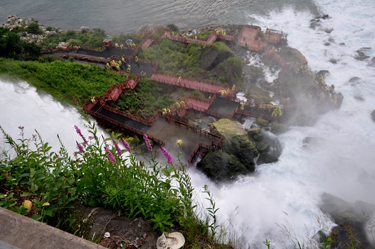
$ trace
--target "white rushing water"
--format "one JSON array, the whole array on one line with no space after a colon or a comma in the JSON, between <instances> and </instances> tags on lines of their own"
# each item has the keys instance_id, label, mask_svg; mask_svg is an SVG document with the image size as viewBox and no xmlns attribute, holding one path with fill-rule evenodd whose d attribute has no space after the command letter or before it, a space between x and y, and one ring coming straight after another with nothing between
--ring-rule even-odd
<instances>
[{"instance_id":1,"label":"white rushing water","mask_svg":"<svg viewBox=\"0 0 375 249\"><path fill-rule=\"evenodd\" d=\"M369 113L375 108L375 67L367 66L369 60L359 61L354 58L358 49L365 47L372 47L363 51L371 57L375 56L375 2L371 0L354 1L350 0L335 1L331 0L315 0L322 14L329 14L332 18L321 21L322 28L310 29L310 20L315 17L308 12L298 12L288 6L277 12L271 12L267 15L248 15L257 21L257 25L283 31L288 34L289 45L301 51L308 61L312 71L329 70L331 74L325 79L328 85L335 84L337 92L344 94L344 100L340 110L332 111L320 117L314 127L293 127L286 133L279 136L283 151L277 163L258 166L254 175L243 177L234 183L220 186L214 184L194 168L189 170L194 188L199 189L207 183L219 210L217 216L229 229L236 232L236 236L242 236L242 242L250 244L254 248L265 248L262 242L268 239L274 248L280 248L282 243L288 239L280 233L279 225L291 224L295 237L311 236L321 228L316 219L321 213L319 207L321 193L327 192L349 201L361 200L375 204L375 195L371 192L375 187L374 153L375 149L375 129ZM0 80L0 125L15 138L19 133L18 126L25 126L26 137L30 137L34 129L38 130L44 139L57 149L59 145L56 134L60 136L70 152L75 151L75 142L78 138L73 127L75 123L83 129L84 120L74 108L64 106L54 100L48 95L41 95L25 83L15 84ZM323 138L318 148L304 149L302 140L307 136ZM326 226L333 226L332 222L323 217ZM206 196L198 193L197 199L203 201ZM355 82L349 82L353 77L359 77ZM331 58L337 60L336 64L330 62ZM333 29L329 34L323 29ZM329 46L324 45L329 42Z\"/></svg>"},{"instance_id":2,"label":"white rushing water","mask_svg":"<svg viewBox=\"0 0 375 249\"><path fill-rule=\"evenodd\" d=\"M288 239L282 235L281 230L276 224L290 226L293 234L302 241L303 236L312 236L321 228L317 221L320 214L320 194L327 192L351 202L361 200L375 204L375 196L372 191L375 187L375 126L369 115L375 107L375 67L368 67L369 60L359 61L354 58L362 47L371 47L363 51L371 57L375 56L375 2L371 0L360 1L344 0L339 2L330 0L316 0L322 14L329 14L331 18L320 22L322 26L315 29L309 28L311 19L316 17L307 12L297 12L288 6L279 12L270 12L268 16L250 15L257 20L257 25L283 31L288 34L289 45L300 50L314 71L329 70L330 74L326 79L328 85L334 84L337 91L344 95L344 100L340 110L332 111L320 117L314 127L293 127L288 133L278 136L284 149L278 163L258 166L255 175L243 178L235 183L222 186L216 186L196 171L191 172L194 185L198 187L209 184L218 208L218 217L226 224L230 221L239 236L243 233L244 241L256 248L265 247L261 243L267 239L271 241L273 247L280 248L284 242L288 245ZM323 138L318 148L303 149L303 139L308 136ZM323 216L323 222L329 227L334 224ZM353 77L359 77L357 81L349 82ZM331 58L337 60L336 64L330 62ZM331 33L323 31L333 29ZM363 98L362 102L358 97ZM329 42L329 46L324 45Z\"/></svg>"},{"instance_id":3,"label":"white rushing water","mask_svg":"<svg viewBox=\"0 0 375 249\"><path fill-rule=\"evenodd\" d=\"M24 138L31 138L33 134L36 134L35 129L39 132L45 142L48 142L55 152L59 151L60 145L57 135L59 135L64 145L70 154L77 150L75 141L81 142L81 138L76 133L74 126L75 124L81 129L84 136L88 137L90 135L84 125L88 123L74 107L67 105L63 105L59 102L53 99L51 95L38 92L35 87L31 87L27 82L12 83L0 78L0 126L14 139L21 139L19 126L24 126ZM4 139L1 133L0 138L0 149L9 148L4 145ZM105 134L100 128L98 134Z\"/></svg>"}]
</instances>

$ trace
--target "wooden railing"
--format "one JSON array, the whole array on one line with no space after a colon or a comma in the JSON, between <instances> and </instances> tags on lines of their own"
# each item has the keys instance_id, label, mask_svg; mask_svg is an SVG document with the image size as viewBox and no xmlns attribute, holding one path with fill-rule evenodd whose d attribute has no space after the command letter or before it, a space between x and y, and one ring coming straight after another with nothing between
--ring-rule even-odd
<instances>
[{"instance_id":1,"label":"wooden railing","mask_svg":"<svg viewBox=\"0 0 375 249\"><path fill-rule=\"evenodd\" d=\"M159 139L152 135L124 124L118 121L108 117L99 113L99 110L95 112L89 111L89 114L93 116L101 119L119 126L125 129L135 133L144 136L142 135L147 134L150 139L157 143L161 146L165 145L165 143L163 140Z\"/></svg>"}]
</instances>

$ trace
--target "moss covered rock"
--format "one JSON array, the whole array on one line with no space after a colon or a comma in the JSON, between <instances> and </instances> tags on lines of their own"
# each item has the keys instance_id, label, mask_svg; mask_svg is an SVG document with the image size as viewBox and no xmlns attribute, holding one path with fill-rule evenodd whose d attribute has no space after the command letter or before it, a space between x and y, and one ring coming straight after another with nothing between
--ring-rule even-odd
<instances>
[{"instance_id":1,"label":"moss covered rock","mask_svg":"<svg viewBox=\"0 0 375 249\"><path fill-rule=\"evenodd\" d=\"M232 50L222 42L216 42L208 46L202 51L202 55L201 59L200 68L204 70L211 70L226 59L234 56L234 54Z\"/></svg>"},{"instance_id":2,"label":"moss covered rock","mask_svg":"<svg viewBox=\"0 0 375 249\"><path fill-rule=\"evenodd\" d=\"M207 155L198 166L200 168L212 179L220 180L232 180L234 175L252 173L255 169L255 165L254 158L258 156L258 152L255 143L249 140L247 133L240 124L228 119L221 119L215 122L211 126L211 132L220 135L223 139L223 152L212 153L215 155ZM221 168L214 171L210 168L214 166ZM215 159L215 163L211 166L212 162L209 161ZM226 173L233 170L234 174ZM217 176L212 174L219 174Z\"/></svg>"},{"instance_id":3,"label":"moss covered rock","mask_svg":"<svg viewBox=\"0 0 375 249\"><path fill-rule=\"evenodd\" d=\"M197 167L203 171L209 178L216 182L220 182L234 180L236 176L241 175L248 174L249 170L241 163L237 159L236 157L227 153L220 151L215 152L211 152L204 157L198 164Z\"/></svg>"},{"instance_id":4,"label":"moss covered rock","mask_svg":"<svg viewBox=\"0 0 375 249\"><path fill-rule=\"evenodd\" d=\"M238 86L237 87L242 85L242 69L243 67L241 59L230 57L219 64L212 70L207 74L209 78L213 78L217 81L222 83L229 84L230 86L234 85Z\"/></svg>"},{"instance_id":5,"label":"moss covered rock","mask_svg":"<svg viewBox=\"0 0 375 249\"><path fill-rule=\"evenodd\" d=\"M274 134L279 134L287 131L287 129L288 129L286 125L284 124L273 122L271 128L271 132L276 133Z\"/></svg>"},{"instance_id":6,"label":"moss covered rock","mask_svg":"<svg viewBox=\"0 0 375 249\"><path fill-rule=\"evenodd\" d=\"M247 131L248 133L249 138L254 140L258 142L262 141L263 139L263 135L261 129L262 128L254 127Z\"/></svg>"},{"instance_id":7,"label":"moss covered rock","mask_svg":"<svg viewBox=\"0 0 375 249\"><path fill-rule=\"evenodd\" d=\"M269 121L266 120L261 118L257 118L256 121L257 124L263 127L267 127L269 125Z\"/></svg>"}]
</instances>

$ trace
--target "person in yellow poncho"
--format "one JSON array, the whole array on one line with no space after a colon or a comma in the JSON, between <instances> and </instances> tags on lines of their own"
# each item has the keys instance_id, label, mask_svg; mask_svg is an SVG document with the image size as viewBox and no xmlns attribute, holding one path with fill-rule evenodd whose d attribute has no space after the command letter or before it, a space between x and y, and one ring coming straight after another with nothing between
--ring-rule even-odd
<instances>
[{"instance_id":1,"label":"person in yellow poncho","mask_svg":"<svg viewBox=\"0 0 375 249\"><path fill-rule=\"evenodd\" d=\"M176 141L176 145L179 147L182 147L183 141L180 139Z\"/></svg>"}]
</instances>

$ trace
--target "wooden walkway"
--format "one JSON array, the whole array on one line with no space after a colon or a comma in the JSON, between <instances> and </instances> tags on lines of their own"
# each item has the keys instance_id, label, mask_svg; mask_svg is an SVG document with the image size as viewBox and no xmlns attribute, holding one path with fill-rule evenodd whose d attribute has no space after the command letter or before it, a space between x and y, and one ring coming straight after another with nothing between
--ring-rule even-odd
<instances>
[{"instance_id":1,"label":"wooden walkway","mask_svg":"<svg viewBox=\"0 0 375 249\"><path fill-rule=\"evenodd\" d=\"M157 72L153 74L151 78L154 79L159 82L186 88L215 94L222 90L227 90L229 86L227 86L223 84L217 82L205 80L197 78L193 78L176 75L162 72ZM235 95L235 91L230 90L230 92L229 96L234 97ZM181 78L180 82L178 81L179 77L181 77Z\"/></svg>"}]
</instances>

